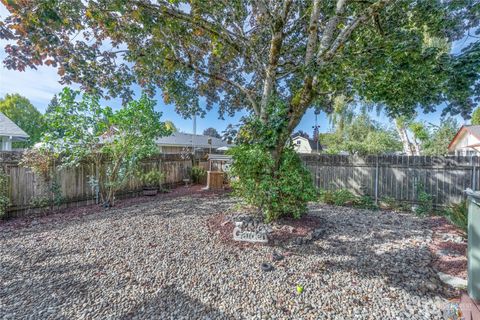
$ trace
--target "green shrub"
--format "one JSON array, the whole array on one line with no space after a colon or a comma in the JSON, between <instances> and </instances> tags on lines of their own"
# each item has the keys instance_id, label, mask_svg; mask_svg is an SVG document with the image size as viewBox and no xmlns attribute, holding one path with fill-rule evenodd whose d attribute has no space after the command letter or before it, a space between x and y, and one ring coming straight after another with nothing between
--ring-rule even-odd
<instances>
[{"instance_id":1,"label":"green shrub","mask_svg":"<svg viewBox=\"0 0 480 320\"><path fill-rule=\"evenodd\" d=\"M230 173L234 178L232 184L235 194L243 198L246 203L260 208L263 213L265 221L271 221L286 216L297 218L301 217L307 210L307 202L315 199L315 191L310 173L304 166L297 153L291 148L287 148L281 155L278 170L275 170L275 162L270 152L258 144L243 144L229 150L234 160L232 164Z\"/></svg>"},{"instance_id":2,"label":"green shrub","mask_svg":"<svg viewBox=\"0 0 480 320\"><path fill-rule=\"evenodd\" d=\"M380 201L381 204L383 208L390 210L398 210L400 206L400 205L396 199L392 197L388 196L384 196Z\"/></svg>"},{"instance_id":3,"label":"green shrub","mask_svg":"<svg viewBox=\"0 0 480 320\"><path fill-rule=\"evenodd\" d=\"M333 191L329 190L318 189L318 200L323 203L331 205L335 204L334 203L334 195Z\"/></svg>"},{"instance_id":4,"label":"green shrub","mask_svg":"<svg viewBox=\"0 0 480 320\"><path fill-rule=\"evenodd\" d=\"M53 180L49 189L51 196L51 205L55 205L58 206L62 205L65 201L65 197L63 196L60 184L55 180Z\"/></svg>"},{"instance_id":5,"label":"green shrub","mask_svg":"<svg viewBox=\"0 0 480 320\"><path fill-rule=\"evenodd\" d=\"M6 217L6 209L10 204L10 200L8 196L7 185L7 177L5 173L0 168L0 219Z\"/></svg>"},{"instance_id":6,"label":"green shrub","mask_svg":"<svg viewBox=\"0 0 480 320\"><path fill-rule=\"evenodd\" d=\"M333 192L333 201L334 205L341 206L343 206L354 203L356 199L356 197L353 193L346 189L338 189Z\"/></svg>"},{"instance_id":7,"label":"green shrub","mask_svg":"<svg viewBox=\"0 0 480 320\"><path fill-rule=\"evenodd\" d=\"M422 184L418 184L417 187L417 201L418 201L417 205L415 209L415 214L419 215L420 216L425 216L430 215L433 211L433 196L426 192L424 187Z\"/></svg>"},{"instance_id":8,"label":"green shrub","mask_svg":"<svg viewBox=\"0 0 480 320\"><path fill-rule=\"evenodd\" d=\"M394 198L389 196L386 196L382 198L380 202L381 202L382 208L395 211L410 212L411 210L411 205L407 202L403 202L399 201Z\"/></svg>"},{"instance_id":9,"label":"green shrub","mask_svg":"<svg viewBox=\"0 0 480 320\"><path fill-rule=\"evenodd\" d=\"M327 190L319 189L317 192L319 201L326 204L340 206L350 205L354 204L361 203L362 200L358 198L352 192L347 189Z\"/></svg>"},{"instance_id":10,"label":"green shrub","mask_svg":"<svg viewBox=\"0 0 480 320\"><path fill-rule=\"evenodd\" d=\"M201 167L195 166L191 168L191 175L193 183L200 183L202 179L206 176L207 173L205 169Z\"/></svg>"},{"instance_id":11,"label":"green shrub","mask_svg":"<svg viewBox=\"0 0 480 320\"><path fill-rule=\"evenodd\" d=\"M446 216L449 221L453 224L460 228L464 231L467 232L468 222L468 207L467 202L468 201L464 200L463 201L457 204L453 204L449 206L443 211L443 215Z\"/></svg>"},{"instance_id":12,"label":"green shrub","mask_svg":"<svg viewBox=\"0 0 480 320\"><path fill-rule=\"evenodd\" d=\"M143 186L151 188L160 187L165 176L161 171L153 169L145 173L141 174L141 180L143 184Z\"/></svg>"},{"instance_id":13,"label":"green shrub","mask_svg":"<svg viewBox=\"0 0 480 320\"><path fill-rule=\"evenodd\" d=\"M378 206L372 198L368 195L362 195L362 196L357 199L356 198L355 205L356 207L364 209L373 210L377 210L378 208Z\"/></svg>"}]
</instances>

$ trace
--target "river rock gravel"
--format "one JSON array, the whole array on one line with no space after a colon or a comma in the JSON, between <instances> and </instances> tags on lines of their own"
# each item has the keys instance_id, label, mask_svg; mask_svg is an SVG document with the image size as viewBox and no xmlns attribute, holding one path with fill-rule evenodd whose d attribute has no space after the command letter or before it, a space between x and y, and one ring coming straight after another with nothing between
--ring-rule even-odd
<instances>
[{"instance_id":1,"label":"river rock gravel","mask_svg":"<svg viewBox=\"0 0 480 320\"><path fill-rule=\"evenodd\" d=\"M307 244L237 246L223 242L207 223L209 215L238 211L237 201L228 195L208 196L195 194L107 210L49 223L36 223L20 228L2 228L0 236L0 319L441 319L450 293L441 283L430 266L432 257L428 249L432 234L424 220L406 214L317 205L310 205L310 214L322 216L331 228L320 237ZM274 269L268 272L261 271L261 263L271 263ZM274 251L285 256L281 261L271 261ZM301 293L296 289L303 286Z\"/></svg>"}]
</instances>

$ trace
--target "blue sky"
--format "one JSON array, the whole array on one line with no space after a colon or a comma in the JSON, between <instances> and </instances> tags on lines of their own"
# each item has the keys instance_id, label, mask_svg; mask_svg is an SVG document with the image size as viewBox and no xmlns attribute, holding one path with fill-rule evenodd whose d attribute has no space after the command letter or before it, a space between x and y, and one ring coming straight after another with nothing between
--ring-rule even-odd
<instances>
[{"instance_id":1,"label":"blue sky","mask_svg":"<svg viewBox=\"0 0 480 320\"><path fill-rule=\"evenodd\" d=\"M9 93L18 93L28 98L39 111L44 112L53 95L61 90L63 86L58 81L60 79L55 68L43 66L34 71L30 69L24 72L9 70L3 67L3 63L0 63L0 98ZM214 108L203 118L197 118L197 133L201 133L205 128L212 127L216 128L219 132L223 131L228 124L236 124L245 113L238 113L233 117L225 116L225 120L218 119L218 111ZM173 105L165 105L159 93L156 98L157 102L157 110L163 113L163 120L172 120L180 131L187 132L193 132L193 121L190 119L184 119L175 112ZM297 128L312 134L315 118L313 111L314 110L308 110ZM438 124L441 112L441 107L437 112L428 114L419 114L418 119L430 123ZM319 118L320 132L325 132L330 130L330 126L326 113L320 113ZM458 52L469 43L475 40L471 37L454 43L452 50L454 52ZM386 117L384 113L377 115L376 112L372 112L372 117L389 127L391 120ZM6 55L4 49L7 42L0 40L0 59L2 62ZM109 100L104 103L114 108L119 108L121 104L119 100ZM3 4L0 4L0 19L6 17L8 13ZM458 118L460 124L464 122L462 118ZM137 88L136 93L140 92Z\"/></svg>"}]
</instances>

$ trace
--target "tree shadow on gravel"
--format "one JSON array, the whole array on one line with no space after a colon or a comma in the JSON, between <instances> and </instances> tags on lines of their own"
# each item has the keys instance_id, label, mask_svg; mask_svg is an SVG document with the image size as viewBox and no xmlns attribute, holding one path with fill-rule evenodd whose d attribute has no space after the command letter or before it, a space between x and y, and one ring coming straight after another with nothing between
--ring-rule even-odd
<instances>
[{"instance_id":1,"label":"tree shadow on gravel","mask_svg":"<svg viewBox=\"0 0 480 320\"><path fill-rule=\"evenodd\" d=\"M24 271L18 268L17 273L23 272L24 276L17 279L9 279L9 285L0 288L0 296L3 297L2 305L0 309L0 318L6 314L14 315L16 319L27 317L34 319L39 319L47 317L47 314L39 314L46 311L47 307L52 309L52 315L59 315L60 311L73 306L67 303L65 299L69 297L75 297L75 301L87 301L94 280L80 279L79 274L90 272L97 269L97 266L90 264L81 264L61 263L42 267L41 273L35 273ZM8 265L8 263L3 262L0 267L5 270L12 270L17 268L17 265ZM21 308L15 305L20 302Z\"/></svg>"},{"instance_id":2,"label":"tree shadow on gravel","mask_svg":"<svg viewBox=\"0 0 480 320\"><path fill-rule=\"evenodd\" d=\"M129 311L119 318L123 320L132 319L164 319L168 318L175 319L233 319L233 317L220 311L207 306L198 300L190 297L184 293L177 290L173 287L167 287L162 289L154 298L147 301L144 301L136 305Z\"/></svg>"},{"instance_id":3,"label":"tree shadow on gravel","mask_svg":"<svg viewBox=\"0 0 480 320\"><path fill-rule=\"evenodd\" d=\"M335 215L337 211L341 213L343 209L335 208L330 211L328 207L318 211L314 207L309 211L326 219L325 231L319 239L307 245L295 246L288 248L295 256L318 256L318 262L311 270L312 274L321 274L337 272L355 274L360 278L383 278L387 286L400 289L419 297L440 297L448 298L455 297L458 293L454 290L443 285L432 266L434 258L427 245L426 239L427 222L420 220L413 216L384 212L367 213L356 210L345 210L344 216Z\"/></svg>"},{"instance_id":4,"label":"tree shadow on gravel","mask_svg":"<svg viewBox=\"0 0 480 320\"><path fill-rule=\"evenodd\" d=\"M310 270L314 274L318 274L338 272L354 274L361 278L383 278L387 286L397 288L419 297L436 297L451 298L459 295L456 291L443 285L432 267L434 257L424 242L415 239L416 233L411 234L403 233L397 226L381 224L382 234L376 234L376 230L371 230L371 235L362 238L361 229L346 229L345 226L339 225L328 231L318 240L308 245L296 246L288 249L295 255L302 256L317 256L319 262ZM399 242L404 242L405 246L393 247Z\"/></svg>"},{"instance_id":5,"label":"tree shadow on gravel","mask_svg":"<svg viewBox=\"0 0 480 320\"><path fill-rule=\"evenodd\" d=\"M140 219L147 217L154 216L164 217L165 219L178 217L183 215L187 216L191 215L206 216L221 212L236 201L230 199L225 195L212 195L208 197L193 194L188 196L175 197L150 201L146 203L135 203L128 207L105 209L98 206L98 212L83 214L63 216L59 214L43 217L35 218L41 221L38 225L31 226L28 218L25 219L27 222L18 227L13 227L11 231L7 226L7 231L0 229L0 241L4 237L10 239L20 238L28 235L44 233L71 227L82 228L86 223L99 222L105 220L111 220L108 222L115 223L133 217Z\"/></svg>"}]
</instances>

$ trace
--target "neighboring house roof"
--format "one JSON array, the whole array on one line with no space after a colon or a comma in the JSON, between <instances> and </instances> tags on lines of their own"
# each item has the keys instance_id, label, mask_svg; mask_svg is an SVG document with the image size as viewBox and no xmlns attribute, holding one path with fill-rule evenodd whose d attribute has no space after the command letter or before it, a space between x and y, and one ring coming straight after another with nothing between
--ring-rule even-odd
<instances>
[{"instance_id":1,"label":"neighboring house roof","mask_svg":"<svg viewBox=\"0 0 480 320\"><path fill-rule=\"evenodd\" d=\"M218 138L202 135L196 135L185 133L178 132L174 132L169 136L161 137L156 140L157 144L161 146L172 146L191 147L193 143L197 148L218 148L222 147L233 146ZM207 142L211 138L211 145Z\"/></svg>"},{"instance_id":2,"label":"neighboring house roof","mask_svg":"<svg viewBox=\"0 0 480 320\"><path fill-rule=\"evenodd\" d=\"M474 136L478 139L480 140L480 125L463 125L458 131L450 143L448 147L449 152L450 151L454 151L456 145L460 139L464 134L470 134ZM474 145L470 146L467 147L477 147Z\"/></svg>"},{"instance_id":3,"label":"neighboring house roof","mask_svg":"<svg viewBox=\"0 0 480 320\"><path fill-rule=\"evenodd\" d=\"M2 113L0 111L0 136L9 136L19 138L27 138L29 137L27 133L26 133L11 120Z\"/></svg>"},{"instance_id":4,"label":"neighboring house roof","mask_svg":"<svg viewBox=\"0 0 480 320\"><path fill-rule=\"evenodd\" d=\"M312 139L308 139L298 134L291 137L293 138L290 139L294 140L298 138L304 139L304 140L308 141L309 144L312 151L317 151L317 141L316 141ZM323 148L319 142L318 147L318 151L322 151L323 149Z\"/></svg>"}]
</instances>

